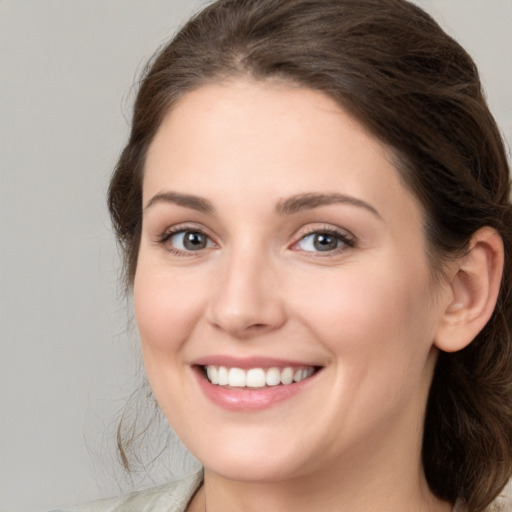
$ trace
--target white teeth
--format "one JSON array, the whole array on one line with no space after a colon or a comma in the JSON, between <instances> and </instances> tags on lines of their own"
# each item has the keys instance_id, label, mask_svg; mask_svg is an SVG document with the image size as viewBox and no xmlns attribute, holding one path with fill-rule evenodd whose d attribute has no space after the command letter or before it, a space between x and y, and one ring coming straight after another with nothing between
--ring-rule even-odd
<instances>
[{"instance_id":1,"label":"white teeth","mask_svg":"<svg viewBox=\"0 0 512 512\"><path fill-rule=\"evenodd\" d=\"M221 385L228 385L229 383L228 371L226 367L219 367L218 370L218 384Z\"/></svg>"},{"instance_id":2,"label":"white teeth","mask_svg":"<svg viewBox=\"0 0 512 512\"><path fill-rule=\"evenodd\" d=\"M269 386L274 386L279 385L281 381L280 372L278 368L274 367L267 369L266 376L266 384Z\"/></svg>"},{"instance_id":3,"label":"white teeth","mask_svg":"<svg viewBox=\"0 0 512 512\"><path fill-rule=\"evenodd\" d=\"M288 385L292 383L293 382L294 372L292 368L288 367L285 367L281 373L281 383L284 385Z\"/></svg>"},{"instance_id":4,"label":"white teeth","mask_svg":"<svg viewBox=\"0 0 512 512\"><path fill-rule=\"evenodd\" d=\"M232 387L246 387L246 373L244 370L237 368L230 368L228 375L228 385Z\"/></svg>"},{"instance_id":5,"label":"white teeth","mask_svg":"<svg viewBox=\"0 0 512 512\"><path fill-rule=\"evenodd\" d=\"M299 382L311 376L314 372L314 367L302 367L298 368L286 367L282 368L272 367L267 369L259 368L252 368L248 370L244 370L239 368L230 368L223 366L209 365L205 367L208 380L213 384L223 386L238 387L261 388L267 386L288 385L294 382Z\"/></svg>"},{"instance_id":6,"label":"white teeth","mask_svg":"<svg viewBox=\"0 0 512 512\"><path fill-rule=\"evenodd\" d=\"M212 384L218 384L218 371L217 367L213 366L208 366L207 369L207 374L208 378Z\"/></svg>"},{"instance_id":7,"label":"white teeth","mask_svg":"<svg viewBox=\"0 0 512 512\"><path fill-rule=\"evenodd\" d=\"M246 386L249 387L256 388L265 386L266 382L266 378L265 371L260 368L251 369L247 372L246 379Z\"/></svg>"},{"instance_id":8,"label":"white teeth","mask_svg":"<svg viewBox=\"0 0 512 512\"><path fill-rule=\"evenodd\" d=\"M314 369L310 367L311 368L303 368L296 371L293 378L294 382L299 382L302 380L304 380L309 377L314 373Z\"/></svg>"},{"instance_id":9,"label":"white teeth","mask_svg":"<svg viewBox=\"0 0 512 512\"><path fill-rule=\"evenodd\" d=\"M293 381L296 382L301 382L299 381L303 380L303 370L301 369L297 370L296 370L293 376Z\"/></svg>"}]
</instances>

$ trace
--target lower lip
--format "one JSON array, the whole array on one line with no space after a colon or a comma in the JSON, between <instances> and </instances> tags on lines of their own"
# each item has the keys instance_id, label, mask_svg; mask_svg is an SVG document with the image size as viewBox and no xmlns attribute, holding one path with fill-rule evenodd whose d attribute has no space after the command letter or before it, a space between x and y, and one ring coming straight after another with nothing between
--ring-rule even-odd
<instances>
[{"instance_id":1,"label":"lower lip","mask_svg":"<svg viewBox=\"0 0 512 512\"><path fill-rule=\"evenodd\" d=\"M318 371L310 377L302 381L288 385L281 385L263 388L229 388L211 384L204 376L202 372L199 368L195 368L195 373L200 387L207 398L216 405L222 408L232 411L256 411L265 409L291 398L305 389L316 376Z\"/></svg>"}]
</instances>

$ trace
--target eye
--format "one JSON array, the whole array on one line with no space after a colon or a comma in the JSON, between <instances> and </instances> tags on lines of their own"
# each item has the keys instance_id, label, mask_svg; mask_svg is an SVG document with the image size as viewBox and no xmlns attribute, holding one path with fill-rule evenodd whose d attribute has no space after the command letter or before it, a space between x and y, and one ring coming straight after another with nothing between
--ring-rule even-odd
<instances>
[{"instance_id":1,"label":"eye","mask_svg":"<svg viewBox=\"0 0 512 512\"><path fill-rule=\"evenodd\" d=\"M354 243L350 238L340 233L329 231L318 231L306 235L297 242L296 247L300 250L307 252L330 252L347 247L353 247Z\"/></svg>"},{"instance_id":2,"label":"eye","mask_svg":"<svg viewBox=\"0 0 512 512\"><path fill-rule=\"evenodd\" d=\"M214 245L211 239L203 232L194 230L180 230L166 236L164 242L174 250L182 252L199 251L206 248L213 247Z\"/></svg>"}]
</instances>

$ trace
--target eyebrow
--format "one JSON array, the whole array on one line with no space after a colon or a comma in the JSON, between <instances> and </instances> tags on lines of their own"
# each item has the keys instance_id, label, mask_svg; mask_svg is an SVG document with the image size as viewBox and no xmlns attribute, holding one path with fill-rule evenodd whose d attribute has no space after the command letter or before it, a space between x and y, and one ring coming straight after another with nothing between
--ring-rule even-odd
<instances>
[{"instance_id":1,"label":"eyebrow","mask_svg":"<svg viewBox=\"0 0 512 512\"><path fill-rule=\"evenodd\" d=\"M210 201L197 196L169 191L170 192L160 192L153 196L148 202L145 207L145 211L157 203L171 203L201 212L210 214L215 212L215 209Z\"/></svg>"},{"instance_id":2,"label":"eyebrow","mask_svg":"<svg viewBox=\"0 0 512 512\"><path fill-rule=\"evenodd\" d=\"M374 207L362 200L348 195L336 193L305 193L296 195L278 202L275 209L278 214L289 215L305 210L333 204L347 204L366 209L380 219L383 219ZM198 211L202 213L210 214L215 213L215 209L212 203L206 199L194 195L178 193L178 192L169 191L157 193L149 200L145 207L145 211L157 203L171 203Z\"/></svg>"},{"instance_id":3,"label":"eyebrow","mask_svg":"<svg viewBox=\"0 0 512 512\"><path fill-rule=\"evenodd\" d=\"M382 217L374 207L362 200L352 196L336 193L308 193L301 194L279 201L276 207L277 213L287 215L297 213L304 210L316 208L322 206L341 203L363 208L367 210L382 220Z\"/></svg>"}]
</instances>

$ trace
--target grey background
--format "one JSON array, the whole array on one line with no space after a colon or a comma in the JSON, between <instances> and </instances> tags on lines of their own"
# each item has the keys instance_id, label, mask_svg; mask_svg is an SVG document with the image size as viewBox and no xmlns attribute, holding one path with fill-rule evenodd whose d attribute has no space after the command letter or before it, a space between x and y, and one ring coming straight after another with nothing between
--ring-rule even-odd
<instances>
[{"instance_id":1,"label":"grey background","mask_svg":"<svg viewBox=\"0 0 512 512\"><path fill-rule=\"evenodd\" d=\"M146 59L202 1L154 0L0 0L0 346L0 510L18 512L42 511L114 494L131 487L116 468L114 426L126 398L141 380L135 329L129 323L130 307L120 295L117 283L118 259L105 206L107 180L127 134L134 79ZM510 146L512 138L512 30L512 0L418 0L467 48L479 65L490 104ZM149 480L134 483L146 486L169 477L160 470Z\"/></svg>"}]
</instances>

